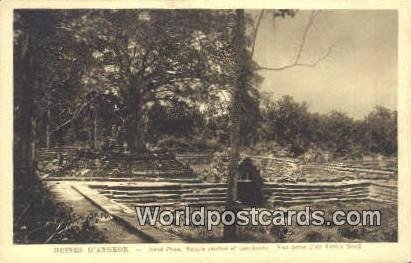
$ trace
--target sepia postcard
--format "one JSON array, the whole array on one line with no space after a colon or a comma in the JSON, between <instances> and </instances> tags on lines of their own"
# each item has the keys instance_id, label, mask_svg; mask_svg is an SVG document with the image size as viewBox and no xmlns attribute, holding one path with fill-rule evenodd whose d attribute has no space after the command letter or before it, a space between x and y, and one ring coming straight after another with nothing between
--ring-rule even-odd
<instances>
[{"instance_id":1,"label":"sepia postcard","mask_svg":"<svg viewBox=\"0 0 411 263\"><path fill-rule=\"evenodd\" d=\"M0 29L1 171L0 262L366 262L411 262L411 179L410 175L411 131L411 4L407 1L285 1L104 1L38 1L2 0L0 4Z\"/></svg>"}]
</instances>

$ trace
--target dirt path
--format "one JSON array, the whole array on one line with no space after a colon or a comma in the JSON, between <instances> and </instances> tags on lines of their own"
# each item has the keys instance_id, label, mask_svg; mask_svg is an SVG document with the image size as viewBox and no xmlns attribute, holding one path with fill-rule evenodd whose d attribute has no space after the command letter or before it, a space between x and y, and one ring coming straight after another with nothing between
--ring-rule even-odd
<instances>
[{"instance_id":1,"label":"dirt path","mask_svg":"<svg viewBox=\"0 0 411 263\"><path fill-rule=\"evenodd\" d=\"M91 215L97 216L99 220L95 225L97 229L101 232L107 241L107 243L146 243L145 239L127 231L124 227L115 222L112 218L95 206L89 201L71 187L70 183L64 182L49 182L46 184L50 187L50 191L55 197L56 202L60 203L64 203L73 208L73 212L84 218Z\"/></svg>"}]
</instances>

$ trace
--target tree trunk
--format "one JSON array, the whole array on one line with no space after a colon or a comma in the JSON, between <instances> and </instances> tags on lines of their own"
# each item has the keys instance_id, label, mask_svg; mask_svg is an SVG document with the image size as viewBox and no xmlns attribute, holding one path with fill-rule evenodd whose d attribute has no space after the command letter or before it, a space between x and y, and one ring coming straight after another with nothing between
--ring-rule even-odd
<instances>
[{"instance_id":1,"label":"tree trunk","mask_svg":"<svg viewBox=\"0 0 411 263\"><path fill-rule=\"evenodd\" d=\"M99 149L98 140L98 113L96 108L94 108L94 118L93 141L93 147L96 151L97 150Z\"/></svg>"},{"instance_id":2,"label":"tree trunk","mask_svg":"<svg viewBox=\"0 0 411 263\"><path fill-rule=\"evenodd\" d=\"M36 76L33 67L33 56L34 48L30 36L26 33L21 54L21 63L24 68L22 87L22 97L21 110L22 114L21 119L22 124L21 137L21 150L22 156L17 157L16 161L19 162L16 166L22 167L24 172L24 178L18 178L24 183L30 184L32 182L35 175L36 162L35 135L34 103L34 95L37 83Z\"/></svg>"},{"instance_id":3,"label":"tree trunk","mask_svg":"<svg viewBox=\"0 0 411 263\"><path fill-rule=\"evenodd\" d=\"M51 114L50 105L48 105L47 110L47 115L46 132L46 148L49 149L50 149L50 130Z\"/></svg>"},{"instance_id":4,"label":"tree trunk","mask_svg":"<svg viewBox=\"0 0 411 263\"><path fill-rule=\"evenodd\" d=\"M31 137L30 148L31 154L30 158L31 162L32 162L30 166L32 170L32 173L33 177L36 173L37 167L37 122L36 118L33 113L33 115L31 118Z\"/></svg>"},{"instance_id":5,"label":"tree trunk","mask_svg":"<svg viewBox=\"0 0 411 263\"><path fill-rule=\"evenodd\" d=\"M93 149L93 141L92 128L90 127L89 126L87 130L88 132L88 144L91 149Z\"/></svg>"},{"instance_id":6,"label":"tree trunk","mask_svg":"<svg viewBox=\"0 0 411 263\"><path fill-rule=\"evenodd\" d=\"M240 142L240 112L239 108L241 103L240 98L240 90L244 89L245 83L244 73L243 69L245 61L246 49L244 38L245 37L244 10L236 10L236 25L233 42L236 54L236 59L235 63L236 71L236 77L237 79L233 89L231 100L231 108L230 117L231 121L230 130L230 154L229 174L227 182L227 186L228 190L226 204L226 210L236 211L237 192L238 170L238 165L240 156L239 152ZM235 241L237 237L235 224L231 226L224 226L223 237L224 241Z\"/></svg>"},{"instance_id":7,"label":"tree trunk","mask_svg":"<svg viewBox=\"0 0 411 263\"><path fill-rule=\"evenodd\" d=\"M145 143L144 129L143 120L143 103L140 95L137 90L136 85L131 85L128 100L127 110L126 129L126 134L127 138L126 139L129 151L133 154L139 154L144 153L147 151Z\"/></svg>"}]
</instances>

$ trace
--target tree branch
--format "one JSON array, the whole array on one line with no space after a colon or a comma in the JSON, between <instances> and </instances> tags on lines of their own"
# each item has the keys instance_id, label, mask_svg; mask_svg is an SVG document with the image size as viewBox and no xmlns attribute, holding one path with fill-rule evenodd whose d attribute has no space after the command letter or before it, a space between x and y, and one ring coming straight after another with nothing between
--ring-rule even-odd
<instances>
[{"instance_id":1,"label":"tree branch","mask_svg":"<svg viewBox=\"0 0 411 263\"><path fill-rule=\"evenodd\" d=\"M291 64L286 65L278 67L266 67L262 66L257 68L257 70L258 70L279 71L295 67L314 67L322 61L326 59L331 54L333 47L334 49L335 44L334 44L330 46L326 53L323 54L323 55L313 62L309 63L305 63L299 62L297 61Z\"/></svg>"},{"instance_id":2,"label":"tree branch","mask_svg":"<svg viewBox=\"0 0 411 263\"><path fill-rule=\"evenodd\" d=\"M261 22L262 19L264 15L264 11L266 10L262 9L260 12L259 16L258 17L257 23L253 33L253 39L251 52L251 56L252 58L254 53L256 41L257 35Z\"/></svg>"},{"instance_id":3,"label":"tree branch","mask_svg":"<svg viewBox=\"0 0 411 263\"><path fill-rule=\"evenodd\" d=\"M334 49L335 44L331 45L328 49L323 55L313 62L300 62L303 51L306 44L306 42L307 36L310 30L311 29L315 19L321 11L312 11L311 16L310 14L309 20L303 32L301 41L297 51L296 57L294 59L292 63L278 67L269 67L261 66L256 69L256 70L260 70L279 71L295 67L314 67L319 63L327 58L331 54L333 47Z\"/></svg>"},{"instance_id":4,"label":"tree branch","mask_svg":"<svg viewBox=\"0 0 411 263\"><path fill-rule=\"evenodd\" d=\"M61 124L56 127L55 129L51 131L51 135L52 134L58 131L65 126L69 124L73 121L77 119L80 113L97 98L99 94L97 92L97 94L88 101L87 101L79 107L77 111L73 114L72 118Z\"/></svg>"},{"instance_id":5,"label":"tree branch","mask_svg":"<svg viewBox=\"0 0 411 263\"><path fill-rule=\"evenodd\" d=\"M294 63L296 63L298 62L300 58L306 42L306 38L309 31L312 26L313 23L316 16L317 16L315 11L312 11L311 16L310 14L309 20L303 32L302 38L301 41L297 54L295 58Z\"/></svg>"}]
</instances>

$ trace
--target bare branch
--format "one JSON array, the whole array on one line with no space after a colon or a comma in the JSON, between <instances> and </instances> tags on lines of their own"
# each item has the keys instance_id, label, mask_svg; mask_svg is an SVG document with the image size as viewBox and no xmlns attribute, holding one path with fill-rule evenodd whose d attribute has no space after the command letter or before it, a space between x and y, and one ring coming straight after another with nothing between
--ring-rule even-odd
<instances>
[{"instance_id":1,"label":"bare branch","mask_svg":"<svg viewBox=\"0 0 411 263\"><path fill-rule=\"evenodd\" d=\"M256 41L257 35L261 22L262 19L264 15L264 11L266 10L262 9L259 14L258 17L257 23L253 33L253 39L251 53L251 57L253 56L255 48Z\"/></svg>"},{"instance_id":2,"label":"bare branch","mask_svg":"<svg viewBox=\"0 0 411 263\"><path fill-rule=\"evenodd\" d=\"M320 11L312 11L311 16L310 14L309 20L303 32L301 41L297 51L296 57L294 59L292 63L283 66L277 67L269 67L261 66L256 69L258 70L262 70L279 71L295 67L314 67L319 63L327 58L331 53L335 45L334 44L329 47L326 53L323 54L323 55L313 62L300 62L303 51L306 44L306 40L309 32L314 22L315 18L319 15Z\"/></svg>"},{"instance_id":3,"label":"bare branch","mask_svg":"<svg viewBox=\"0 0 411 263\"><path fill-rule=\"evenodd\" d=\"M257 70L264 70L275 71L279 71L295 67L314 67L322 61L326 59L331 53L335 45L334 44L330 46L326 53L323 54L323 55L313 62L309 63L295 62L291 64L286 65L279 67L258 67Z\"/></svg>"},{"instance_id":4,"label":"bare branch","mask_svg":"<svg viewBox=\"0 0 411 263\"><path fill-rule=\"evenodd\" d=\"M313 23L316 16L316 12L314 11L312 11L311 16L310 14L309 20L303 32L302 38L301 41L297 54L295 58L294 63L296 63L298 62L300 58L306 42L306 38L309 31L312 26Z\"/></svg>"},{"instance_id":5,"label":"bare branch","mask_svg":"<svg viewBox=\"0 0 411 263\"><path fill-rule=\"evenodd\" d=\"M93 97L88 101L87 101L79 107L77 111L73 114L72 118L63 123L59 125L53 130L52 129L51 133L54 133L58 131L78 118L79 114L89 105L97 98L99 94L97 94Z\"/></svg>"}]
</instances>

